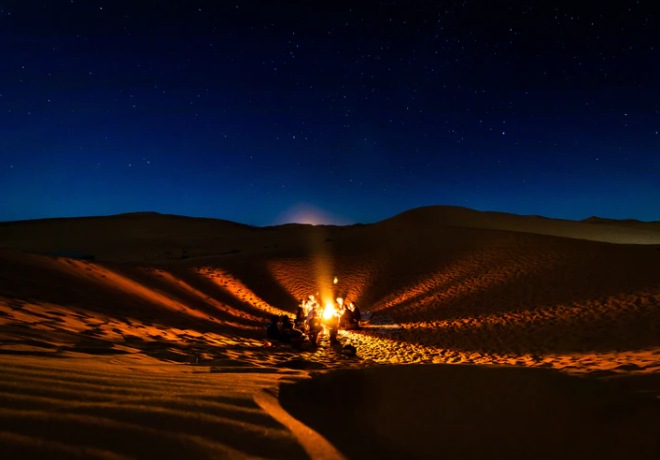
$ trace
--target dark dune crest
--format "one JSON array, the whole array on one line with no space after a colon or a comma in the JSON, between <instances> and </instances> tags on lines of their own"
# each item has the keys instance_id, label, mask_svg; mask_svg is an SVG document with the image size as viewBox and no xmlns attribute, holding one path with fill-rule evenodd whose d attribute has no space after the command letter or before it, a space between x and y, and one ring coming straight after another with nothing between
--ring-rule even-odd
<instances>
[{"instance_id":1,"label":"dark dune crest","mask_svg":"<svg viewBox=\"0 0 660 460\"><path fill-rule=\"evenodd\" d=\"M426 226L431 227L461 227L508 231L606 242L624 244L660 244L660 225L656 222L639 222L621 221L610 219L599 219L588 221L574 221L550 218L539 216L526 216L499 212L483 211L478 211L467 208L448 206L430 206L412 209L378 223L386 225Z\"/></svg>"},{"instance_id":2,"label":"dark dune crest","mask_svg":"<svg viewBox=\"0 0 660 460\"><path fill-rule=\"evenodd\" d=\"M55 242L59 238L60 244L50 249L54 251L91 252L76 247L75 241L103 240L107 242L118 241L142 241L153 238L174 240L181 246L198 244L202 240L226 237L238 239L254 233L268 233L322 231L333 232L351 229L373 228L375 232L399 226L423 229L452 227L507 231L624 244L660 244L660 223L597 218L593 217L580 222L536 216L526 216L496 212L487 212L452 206L428 206L409 210L374 224L357 224L345 226L298 224L293 223L266 227L256 227L220 219L191 217L150 212L143 212L91 217L54 218L8 222L0 222L0 241L6 242L3 246L20 247L20 241L31 241L25 248L35 247L38 239L43 243L48 240Z\"/></svg>"}]
</instances>

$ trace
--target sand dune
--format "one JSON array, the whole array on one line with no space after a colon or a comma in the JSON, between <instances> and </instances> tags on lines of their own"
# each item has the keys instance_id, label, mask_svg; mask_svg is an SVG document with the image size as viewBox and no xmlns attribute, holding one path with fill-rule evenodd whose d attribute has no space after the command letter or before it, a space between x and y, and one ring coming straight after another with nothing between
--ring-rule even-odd
<instances>
[{"instance_id":1,"label":"sand dune","mask_svg":"<svg viewBox=\"0 0 660 460\"><path fill-rule=\"evenodd\" d=\"M660 426L660 231L659 224L598 219L574 222L443 207L416 209L376 224L341 227L294 225L258 228L222 221L145 213L104 217L0 223L0 455L4 458L357 458L426 458L443 454L477 459L492 451L514 458L656 458L660 451L655 434ZM323 340L321 348L298 351L264 342L265 322L270 314L292 313L301 299L320 291L353 300L369 318L361 331L341 331L340 341L357 346L357 357L346 356ZM343 388L357 383L360 391L347 398ZM345 425L358 431L356 437L337 427Z\"/></svg>"},{"instance_id":2,"label":"sand dune","mask_svg":"<svg viewBox=\"0 0 660 460\"><path fill-rule=\"evenodd\" d=\"M410 210L385 221L398 224L409 221L413 225L448 226L521 232L570 238L626 244L660 244L660 222L642 222L634 220L617 220L592 217L581 222L547 218L539 216L521 216L496 212L481 212L465 208L444 206L432 206Z\"/></svg>"}]
</instances>

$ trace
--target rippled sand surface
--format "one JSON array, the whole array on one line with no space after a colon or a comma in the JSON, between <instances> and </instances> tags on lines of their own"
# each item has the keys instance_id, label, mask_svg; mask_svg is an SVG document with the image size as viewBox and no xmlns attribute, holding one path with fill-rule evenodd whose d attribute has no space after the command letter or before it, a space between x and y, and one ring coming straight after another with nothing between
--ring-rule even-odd
<instances>
[{"instance_id":1,"label":"rippled sand surface","mask_svg":"<svg viewBox=\"0 0 660 460\"><path fill-rule=\"evenodd\" d=\"M378 224L343 227L286 226L257 229L222 221L147 214L0 224L0 455L4 458L344 458L427 458L434 454L482 458L490 452L516 458L656 458L658 453L660 366L660 231L659 224L603 221L571 222L447 208L414 210ZM298 350L264 341L266 320L272 314L292 314L302 298L316 294L348 298L361 308L364 318L362 330L340 332L340 346L331 346L325 336L318 347ZM341 352L344 344L356 346L356 357Z\"/></svg>"}]
</instances>

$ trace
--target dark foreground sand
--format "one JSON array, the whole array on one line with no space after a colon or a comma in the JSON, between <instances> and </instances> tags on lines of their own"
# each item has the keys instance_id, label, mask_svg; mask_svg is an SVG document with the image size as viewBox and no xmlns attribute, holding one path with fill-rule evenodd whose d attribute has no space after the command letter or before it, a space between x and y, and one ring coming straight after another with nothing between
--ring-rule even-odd
<instances>
[{"instance_id":1,"label":"dark foreground sand","mask_svg":"<svg viewBox=\"0 0 660 460\"><path fill-rule=\"evenodd\" d=\"M651 458L659 453L660 441L658 434L660 408L657 399L629 391L615 383L569 376L553 370L498 366L456 365L409 365L335 371L302 383L282 386L280 398L285 409L321 433L350 458L517 458L596 458L600 459Z\"/></svg>"}]
</instances>

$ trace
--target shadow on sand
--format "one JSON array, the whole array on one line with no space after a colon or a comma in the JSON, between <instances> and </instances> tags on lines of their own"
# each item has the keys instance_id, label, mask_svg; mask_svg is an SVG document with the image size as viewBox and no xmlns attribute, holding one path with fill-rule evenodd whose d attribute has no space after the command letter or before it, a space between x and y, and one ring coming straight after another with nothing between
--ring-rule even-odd
<instances>
[{"instance_id":1,"label":"shadow on sand","mask_svg":"<svg viewBox=\"0 0 660 460\"><path fill-rule=\"evenodd\" d=\"M458 458L465 459L498 458L521 459L591 458L608 459L630 458L641 459L657 458L659 447L657 433L660 426L660 405L656 400L624 391L621 386L606 382L568 376L548 369L531 369L458 365L408 365L337 371L316 376L312 379L282 386L280 396L281 405L294 416L322 434L349 458Z\"/></svg>"}]
</instances>

